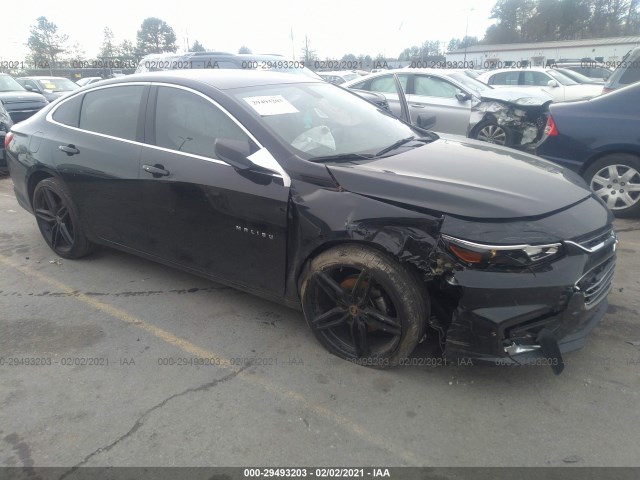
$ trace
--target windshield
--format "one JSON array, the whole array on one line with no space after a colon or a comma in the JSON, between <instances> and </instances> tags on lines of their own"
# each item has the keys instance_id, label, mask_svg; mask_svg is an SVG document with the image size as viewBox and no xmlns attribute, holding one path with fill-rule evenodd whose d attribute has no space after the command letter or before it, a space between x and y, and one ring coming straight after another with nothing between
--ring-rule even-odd
<instances>
[{"instance_id":1,"label":"windshield","mask_svg":"<svg viewBox=\"0 0 640 480\"><path fill-rule=\"evenodd\" d=\"M79 86L70 80L65 78L42 78L36 80L40 87L46 91L50 92L54 92L69 91L79 88Z\"/></svg>"},{"instance_id":2,"label":"windshield","mask_svg":"<svg viewBox=\"0 0 640 480\"><path fill-rule=\"evenodd\" d=\"M448 75L449 77L454 79L466 87L472 90L477 93L480 93L484 91L492 90L494 88L485 84L480 81L470 77L462 72L455 72Z\"/></svg>"},{"instance_id":3,"label":"windshield","mask_svg":"<svg viewBox=\"0 0 640 480\"><path fill-rule=\"evenodd\" d=\"M11 77L7 75L0 75L0 91L6 92L11 91L25 91L25 89L15 80Z\"/></svg>"},{"instance_id":4,"label":"windshield","mask_svg":"<svg viewBox=\"0 0 640 480\"><path fill-rule=\"evenodd\" d=\"M546 72L552 77L556 80L562 85L567 86L574 85L578 85L578 82L575 81L565 75L561 73L556 70L547 70Z\"/></svg>"},{"instance_id":5,"label":"windshield","mask_svg":"<svg viewBox=\"0 0 640 480\"><path fill-rule=\"evenodd\" d=\"M418 137L422 134L365 100L339 87L325 83L294 83L269 86L250 87L238 89L233 95L266 125L285 143L290 146L302 157L312 161L317 158L356 155L371 156L403 139Z\"/></svg>"}]
</instances>

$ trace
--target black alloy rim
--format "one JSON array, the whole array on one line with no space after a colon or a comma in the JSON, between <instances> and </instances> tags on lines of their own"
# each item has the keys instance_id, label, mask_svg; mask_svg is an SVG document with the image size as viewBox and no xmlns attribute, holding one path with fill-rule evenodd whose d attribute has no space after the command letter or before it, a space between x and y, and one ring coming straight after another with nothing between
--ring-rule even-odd
<instances>
[{"instance_id":1,"label":"black alloy rim","mask_svg":"<svg viewBox=\"0 0 640 480\"><path fill-rule=\"evenodd\" d=\"M315 304L310 321L311 325L335 351L346 357L383 357L394 351L401 340L402 332L402 324L391 297L368 270L342 266L329 270L319 271L313 276L310 288L315 289L314 294Z\"/></svg>"},{"instance_id":2,"label":"black alloy rim","mask_svg":"<svg viewBox=\"0 0 640 480\"><path fill-rule=\"evenodd\" d=\"M74 227L71 220L68 207L59 195L47 187L43 187L37 192L35 200L35 213L38 224L43 235L48 244L54 251L67 252L73 247L74 241Z\"/></svg>"}]
</instances>

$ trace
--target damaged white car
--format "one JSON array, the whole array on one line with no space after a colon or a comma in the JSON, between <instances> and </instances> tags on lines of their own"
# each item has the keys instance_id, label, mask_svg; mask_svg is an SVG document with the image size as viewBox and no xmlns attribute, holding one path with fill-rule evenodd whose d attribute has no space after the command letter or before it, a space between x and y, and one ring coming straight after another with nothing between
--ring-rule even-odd
<instances>
[{"instance_id":1,"label":"damaged white car","mask_svg":"<svg viewBox=\"0 0 640 480\"><path fill-rule=\"evenodd\" d=\"M515 147L526 147L534 144L542 138L548 114L548 106L554 99L541 89L496 89L466 75L461 70L427 69L414 69L408 68L379 73L345 83L342 87L379 93L384 95L394 115L417 126L442 133L462 135L500 145Z\"/></svg>"}]
</instances>

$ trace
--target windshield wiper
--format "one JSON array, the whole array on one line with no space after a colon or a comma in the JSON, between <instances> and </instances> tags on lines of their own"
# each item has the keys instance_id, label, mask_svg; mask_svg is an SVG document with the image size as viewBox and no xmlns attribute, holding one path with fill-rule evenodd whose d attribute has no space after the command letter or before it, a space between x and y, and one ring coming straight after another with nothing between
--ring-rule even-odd
<instances>
[{"instance_id":1,"label":"windshield wiper","mask_svg":"<svg viewBox=\"0 0 640 480\"><path fill-rule=\"evenodd\" d=\"M316 157L310 160L312 162L319 162L336 161L334 162L368 159L374 158L374 154L347 153L343 154L332 155L326 156Z\"/></svg>"},{"instance_id":2,"label":"windshield wiper","mask_svg":"<svg viewBox=\"0 0 640 480\"><path fill-rule=\"evenodd\" d=\"M424 142L431 142L435 139L426 137L416 137L413 136L401 139L389 146L376 153L375 156L378 157L398 148L408 143L413 141Z\"/></svg>"}]
</instances>

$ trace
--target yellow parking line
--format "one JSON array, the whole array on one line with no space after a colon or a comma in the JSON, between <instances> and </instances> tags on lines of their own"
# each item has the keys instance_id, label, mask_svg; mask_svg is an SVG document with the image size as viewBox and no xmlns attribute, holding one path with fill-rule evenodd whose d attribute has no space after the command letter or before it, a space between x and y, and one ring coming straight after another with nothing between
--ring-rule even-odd
<instances>
[{"instance_id":1,"label":"yellow parking line","mask_svg":"<svg viewBox=\"0 0 640 480\"><path fill-rule=\"evenodd\" d=\"M0 254L0 263L12 268L26 275L37 279L53 287L57 290L71 295L75 299L122 322L132 325L192 355L202 358L213 358L220 359L220 368L232 368L228 359L214 352L197 346L190 342L107 303L77 291L66 284L50 277L27 266L21 265L12 259ZM241 379L248 383L258 385L270 393L301 404L305 408L316 415L332 421L342 428L361 438L365 441L395 455L409 466L421 465L414 453L390 444L388 440L378 435L368 431L359 424L347 418L332 411L324 405L310 401L302 394L282 387L257 376L247 374L247 370L243 370L236 378Z\"/></svg>"}]
</instances>

